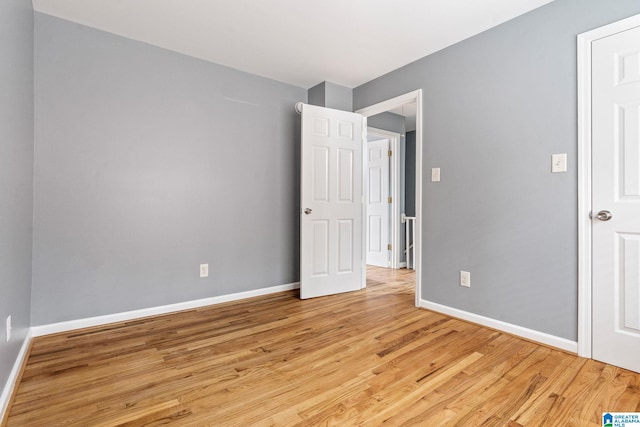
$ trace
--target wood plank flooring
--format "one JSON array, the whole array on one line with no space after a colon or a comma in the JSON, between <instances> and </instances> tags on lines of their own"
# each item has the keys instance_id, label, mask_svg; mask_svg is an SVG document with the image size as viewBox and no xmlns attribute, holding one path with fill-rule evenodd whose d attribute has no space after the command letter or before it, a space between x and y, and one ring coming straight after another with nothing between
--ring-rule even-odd
<instances>
[{"instance_id":1,"label":"wood plank flooring","mask_svg":"<svg viewBox=\"0 0 640 427\"><path fill-rule=\"evenodd\" d=\"M359 292L300 301L296 292L287 292L162 316L36 338L6 422L6 426L175 426L324 425L519 426L599 426L602 411L640 411L640 374L579 357L466 322L414 307L413 272L368 268L368 289Z\"/></svg>"}]
</instances>

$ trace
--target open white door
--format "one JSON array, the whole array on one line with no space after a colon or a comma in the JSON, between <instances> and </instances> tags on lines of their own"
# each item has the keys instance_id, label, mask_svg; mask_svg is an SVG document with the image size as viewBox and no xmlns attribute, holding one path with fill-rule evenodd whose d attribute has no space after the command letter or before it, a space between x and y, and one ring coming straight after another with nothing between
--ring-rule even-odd
<instances>
[{"instance_id":1,"label":"open white door","mask_svg":"<svg viewBox=\"0 0 640 427\"><path fill-rule=\"evenodd\" d=\"M301 255L300 294L303 299L358 290L363 287L364 276L362 220L363 210L362 174L363 118L360 114L303 104L302 109L301 212Z\"/></svg>"},{"instance_id":2,"label":"open white door","mask_svg":"<svg viewBox=\"0 0 640 427\"><path fill-rule=\"evenodd\" d=\"M592 213L593 258L592 263L593 300L592 353L594 359L635 371L640 373L640 26L593 42L592 49Z\"/></svg>"},{"instance_id":3,"label":"open white door","mask_svg":"<svg viewBox=\"0 0 640 427\"><path fill-rule=\"evenodd\" d=\"M388 268L390 263L389 238L390 223L389 218L390 209L389 198L389 138L366 142L366 172L365 176L366 218L366 264Z\"/></svg>"}]
</instances>

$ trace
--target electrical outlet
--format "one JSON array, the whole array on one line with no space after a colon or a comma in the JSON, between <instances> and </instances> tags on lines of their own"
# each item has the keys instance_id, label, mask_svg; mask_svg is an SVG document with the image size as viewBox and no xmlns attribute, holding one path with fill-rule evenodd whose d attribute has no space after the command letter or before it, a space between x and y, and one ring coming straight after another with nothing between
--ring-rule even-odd
<instances>
[{"instance_id":1,"label":"electrical outlet","mask_svg":"<svg viewBox=\"0 0 640 427\"><path fill-rule=\"evenodd\" d=\"M431 173L431 181L434 182L439 182L440 180L440 168L432 168Z\"/></svg>"},{"instance_id":2,"label":"electrical outlet","mask_svg":"<svg viewBox=\"0 0 640 427\"><path fill-rule=\"evenodd\" d=\"M6 342L9 342L11 336L12 324L12 317L10 314L6 319Z\"/></svg>"},{"instance_id":3,"label":"electrical outlet","mask_svg":"<svg viewBox=\"0 0 640 427\"><path fill-rule=\"evenodd\" d=\"M206 277L208 277L209 273L208 264L200 264L200 276L201 278Z\"/></svg>"},{"instance_id":4,"label":"electrical outlet","mask_svg":"<svg viewBox=\"0 0 640 427\"><path fill-rule=\"evenodd\" d=\"M470 289L470 272L464 271L460 271L460 285L465 287L469 287Z\"/></svg>"}]
</instances>

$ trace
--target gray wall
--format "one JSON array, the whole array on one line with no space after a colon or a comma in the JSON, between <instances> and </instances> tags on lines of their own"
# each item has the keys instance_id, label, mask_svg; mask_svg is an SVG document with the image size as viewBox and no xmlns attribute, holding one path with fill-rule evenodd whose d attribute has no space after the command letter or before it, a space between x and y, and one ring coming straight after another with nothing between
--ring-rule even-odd
<instances>
[{"instance_id":1,"label":"gray wall","mask_svg":"<svg viewBox=\"0 0 640 427\"><path fill-rule=\"evenodd\" d=\"M404 116L389 112L384 112L367 118L367 126L392 132L400 133L401 135L405 135L405 120Z\"/></svg>"},{"instance_id":2,"label":"gray wall","mask_svg":"<svg viewBox=\"0 0 640 427\"><path fill-rule=\"evenodd\" d=\"M299 267L299 119L293 104L307 99L307 90L226 68L45 15L35 13L36 113L34 253L32 324L38 325L161 305L297 282ZM209 263L210 276L202 279L198 276L200 263Z\"/></svg>"},{"instance_id":3,"label":"gray wall","mask_svg":"<svg viewBox=\"0 0 640 427\"><path fill-rule=\"evenodd\" d=\"M416 131L406 132L405 157L405 211L407 216L415 217L415 195L416 149Z\"/></svg>"},{"instance_id":4,"label":"gray wall","mask_svg":"<svg viewBox=\"0 0 640 427\"><path fill-rule=\"evenodd\" d=\"M325 107L347 111L353 111L353 98L352 89L329 82L325 82Z\"/></svg>"},{"instance_id":5,"label":"gray wall","mask_svg":"<svg viewBox=\"0 0 640 427\"><path fill-rule=\"evenodd\" d=\"M346 111L353 111L352 106L352 89L326 81L313 87L308 90L308 99L309 104L319 106Z\"/></svg>"},{"instance_id":6,"label":"gray wall","mask_svg":"<svg viewBox=\"0 0 640 427\"><path fill-rule=\"evenodd\" d=\"M32 251L33 184L33 31L33 12L30 1L20 0L2 0L0 6L0 290L0 391L5 383L30 325L30 306ZM5 318L12 316L13 328L11 341L7 344L5 338Z\"/></svg>"},{"instance_id":7,"label":"gray wall","mask_svg":"<svg viewBox=\"0 0 640 427\"><path fill-rule=\"evenodd\" d=\"M458 44L415 62L354 89L354 108L358 109L419 88L423 88L423 180L423 299L573 340L577 340L577 189L576 34L640 13L640 2L633 0L557 0L549 4ZM568 152L569 172L564 174L550 174L550 154ZM471 289L459 287L459 270L471 271ZM430 183L431 167L442 167L442 182Z\"/></svg>"},{"instance_id":8,"label":"gray wall","mask_svg":"<svg viewBox=\"0 0 640 427\"><path fill-rule=\"evenodd\" d=\"M327 82L322 82L313 87L308 89L308 104L312 105L324 107L326 103L326 94L325 83Z\"/></svg>"}]
</instances>

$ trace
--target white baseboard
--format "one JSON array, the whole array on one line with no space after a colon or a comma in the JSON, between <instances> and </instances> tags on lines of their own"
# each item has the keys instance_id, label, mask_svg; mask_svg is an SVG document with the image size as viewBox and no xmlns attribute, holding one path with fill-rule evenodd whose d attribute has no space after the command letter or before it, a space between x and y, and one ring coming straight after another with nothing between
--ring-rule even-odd
<instances>
[{"instance_id":1,"label":"white baseboard","mask_svg":"<svg viewBox=\"0 0 640 427\"><path fill-rule=\"evenodd\" d=\"M407 263L405 262L401 262L398 264L400 269L405 268L407 267Z\"/></svg>"},{"instance_id":2,"label":"white baseboard","mask_svg":"<svg viewBox=\"0 0 640 427\"><path fill-rule=\"evenodd\" d=\"M225 295L189 301L185 302L130 311L62 322L31 327L31 332L34 337L63 332L78 329L131 320L135 319L191 309L228 302L259 296L297 289L299 288L299 282L289 284Z\"/></svg>"},{"instance_id":3,"label":"white baseboard","mask_svg":"<svg viewBox=\"0 0 640 427\"><path fill-rule=\"evenodd\" d=\"M501 331L505 332L533 341L560 349L573 353L577 353L577 342L542 332L504 322L472 313L424 300L420 300L420 307L434 311Z\"/></svg>"},{"instance_id":4,"label":"white baseboard","mask_svg":"<svg viewBox=\"0 0 640 427\"><path fill-rule=\"evenodd\" d=\"M31 330L29 329L25 337L21 348L0 396L0 424L4 418L5 413L8 409L11 397L19 379L18 377L22 367L28 356L27 352L33 336Z\"/></svg>"}]
</instances>

